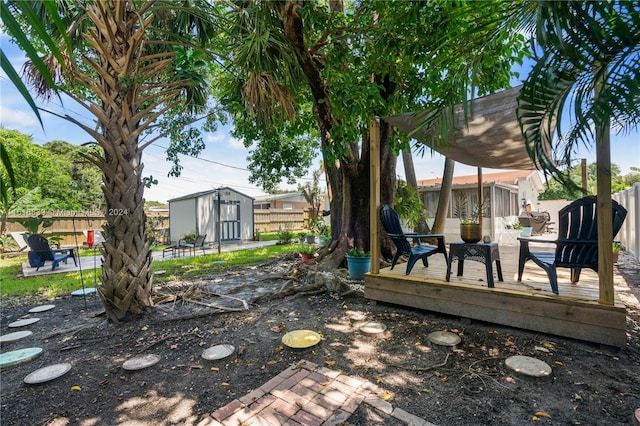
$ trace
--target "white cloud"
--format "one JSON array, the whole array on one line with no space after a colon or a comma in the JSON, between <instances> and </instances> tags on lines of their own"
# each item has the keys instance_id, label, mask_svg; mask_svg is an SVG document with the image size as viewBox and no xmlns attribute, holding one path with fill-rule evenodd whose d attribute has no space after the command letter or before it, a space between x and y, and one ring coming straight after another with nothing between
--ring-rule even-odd
<instances>
[{"instance_id":1,"label":"white cloud","mask_svg":"<svg viewBox=\"0 0 640 426\"><path fill-rule=\"evenodd\" d=\"M216 132L212 133L207 133L206 137L205 138L205 142L208 144L216 144L221 143L225 141L225 139L228 139L229 137L226 133L220 132Z\"/></svg>"},{"instance_id":2,"label":"white cloud","mask_svg":"<svg viewBox=\"0 0 640 426\"><path fill-rule=\"evenodd\" d=\"M31 129L35 130L39 128L39 123L33 112L29 111L24 111L11 108L4 105L0 105L0 124L3 128L21 131L23 134L27 130Z\"/></svg>"},{"instance_id":3,"label":"white cloud","mask_svg":"<svg viewBox=\"0 0 640 426\"><path fill-rule=\"evenodd\" d=\"M234 138L230 138L228 145L233 149L237 150L246 151L247 149L244 145L242 140L241 140Z\"/></svg>"}]
</instances>

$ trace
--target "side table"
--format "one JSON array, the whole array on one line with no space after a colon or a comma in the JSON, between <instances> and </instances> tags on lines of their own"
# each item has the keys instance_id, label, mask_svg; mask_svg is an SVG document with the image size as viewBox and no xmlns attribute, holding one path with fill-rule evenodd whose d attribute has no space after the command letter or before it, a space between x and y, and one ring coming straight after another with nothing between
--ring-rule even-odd
<instances>
[{"instance_id":1,"label":"side table","mask_svg":"<svg viewBox=\"0 0 640 426\"><path fill-rule=\"evenodd\" d=\"M499 281L504 281L501 268L499 251L499 247L497 243L474 243L457 242L450 243L449 258L447 268L446 281L450 281L451 269L452 260L458 260L457 276L463 276L464 261L468 259L484 263L486 267L487 283L489 288L494 288L493 271L492 265L495 260L496 265L496 269Z\"/></svg>"}]
</instances>

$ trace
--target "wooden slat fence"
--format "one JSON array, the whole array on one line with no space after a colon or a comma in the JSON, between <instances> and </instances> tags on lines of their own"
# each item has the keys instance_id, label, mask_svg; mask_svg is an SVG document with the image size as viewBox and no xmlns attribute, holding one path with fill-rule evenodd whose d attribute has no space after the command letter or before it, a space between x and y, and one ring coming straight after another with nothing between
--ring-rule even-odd
<instances>
[{"instance_id":1,"label":"wooden slat fence","mask_svg":"<svg viewBox=\"0 0 640 426\"><path fill-rule=\"evenodd\" d=\"M90 229L101 230L105 222L103 211L84 211L80 212L63 210L59 211L36 211L25 214L8 216L7 232L24 232L25 228L16 221L41 214L45 218L54 220L53 226L45 229L44 235L54 235L62 237L61 246L75 246L77 234L78 245L83 245L86 241L83 231ZM254 226L255 230L262 233L267 232L277 232L281 230L299 231L308 228L310 211L302 209L275 209L261 210L255 209L254 214ZM165 243L169 221L168 212L147 212L148 221L153 225L154 234L158 243Z\"/></svg>"}]
</instances>

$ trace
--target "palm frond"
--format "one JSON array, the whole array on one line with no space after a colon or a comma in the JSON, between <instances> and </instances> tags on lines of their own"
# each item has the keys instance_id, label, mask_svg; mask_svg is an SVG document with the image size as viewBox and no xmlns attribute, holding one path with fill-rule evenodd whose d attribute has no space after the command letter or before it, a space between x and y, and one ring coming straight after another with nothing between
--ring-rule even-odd
<instances>
[{"instance_id":1,"label":"palm frond","mask_svg":"<svg viewBox=\"0 0 640 426\"><path fill-rule=\"evenodd\" d=\"M517 116L531 157L537 165L571 187L575 185L571 180L565 178L558 168L564 165L570 165L579 145L591 146L595 143L595 128L606 128L610 123L619 133L638 127L640 116L637 107L640 97L640 10L623 1L601 2L569 2L539 2L537 10L538 16L537 40L544 52L524 83L518 101Z\"/></svg>"}]
</instances>

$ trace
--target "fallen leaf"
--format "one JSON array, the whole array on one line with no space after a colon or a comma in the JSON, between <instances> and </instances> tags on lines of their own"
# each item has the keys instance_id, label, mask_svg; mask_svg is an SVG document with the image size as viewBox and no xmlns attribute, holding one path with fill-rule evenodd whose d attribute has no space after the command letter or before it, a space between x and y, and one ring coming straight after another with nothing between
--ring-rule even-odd
<instances>
[{"instance_id":1,"label":"fallen leaf","mask_svg":"<svg viewBox=\"0 0 640 426\"><path fill-rule=\"evenodd\" d=\"M427 388L423 389L422 388L422 392L428 394L430 393L430 389L425 389Z\"/></svg>"},{"instance_id":2,"label":"fallen leaf","mask_svg":"<svg viewBox=\"0 0 640 426\"><path fill-rule=\"evenodd\" d=\"M81 387L79 386L72 386L71 389L73 391L80 391L81 389Z\"/></svg>"},{"instance_id":3,"label":"fallen leaf","mask_svg":"<svg viewBox=\"0 0 640 426\"><path fill-rule=\"evenodd\" d=\"M281 332L285 327L286 326L282 323L279 323L278 325L271 327L271 330L275 332Z\"/></svg>"},{"instance_id":4,"label":"fallen leaf","mask_svg":"<svg viewBox=\"0 0 640 426\"><path fill-rule=\"evenodd\" d=\"M268 366L269 365L273 365L277 364L277 361L275 360L271 360L267 361Z\"/></svg>"},{"instance_id":5,"label":"fallen leaf","mask_svg":"<svg viewBox=\"0 0 640 426\"><path fill-rule=\"evenodd\" d=\"M383 395L382 398L385 401L391 400L392 396L389 392L385 390Z\"/></svg>"},{"instance_id":6,"label":"fallen leaf","mask_svg":"<svg viewBox=\"0 0 640 426\"><path fill-rule=\"evenodd\" d=\"M538 417L534 416L532 417L532 421L539 421L540 419Z\"/></svg>"},{"instance_id":7,"label":"fallen leaf","mask_svg":"<svg viewBox=\"0 0 640 426\"><path fill-rule=\"evenodd\" d=\"M217 367L211 367L210 370L212 371L219 372L219 368Z\"/></svg>"},{"instance_id":8,"label":"fallen leaf","mask_svg":"<svg viewBox=\"0 0 640 426\"><path fill-rule=\"evenodd\" d=\"M329 365L327 366L332 366L336 364L336 361L325 361L325 364Z\"/></svg>"},{"instance_id":9,"label":"fallen leaf","mask_svg":"<svg viewBox=\"0 0 640 426\"><path fill-rule=\"evenodd\" d=\"M448 381L448 377L444 376L446 377L443 377L440 379L441 383L442 381L443 383Z\"/></svg>"},{"instance_id":10,"label":"fallen leaf","mask_svg":"<svg viewBox=\"0 0 640 426\"><path fill-rule=\"evenodd\" d=\"M561 366L565 365L562 363L564 362L559 361L555 361L555 364Z\"/></svg>"},{"instance_id":11,"label":"fallen leaf","mask_svg":"<svg viewBox=\"0 0 640 426\"><path fill-rule=\"evenodd\" d=\"M535 416L539 417L543 417L551 419L552 417L548 413L541 411L539 411L535 413Z\"/></svg>"},{"instance_id":12,"label":"fallen leaf","mask_svg":"<svg viewBox=\"0 0 640 426\"><path fill-rule=\"evenodd\" d=\"M280 345L276 347L275 350L276 351L278 352L283 350L285 348L281 345Z\"/></svg>"},{"instance_id":13,"label":"fallen leaf","mask_svg":"<svg viewBox=\"0 0 640 426\"><path fill-rule=\"evenodd\" d=\"M325 387L329 385L329 382L324 382L320 383L321 386Z\"/></svg>"},{"instance_id":14,"label":"fallen leaf","mask_svg":"<svg viewBox=\"0 0 640 426\"><path fill-rule=\"evenodd\" d=\"M550 349L554 349L555 347L554 343L546 341L544 341L540 344L546 348Z\"/></svg>"},{"instance_id":15,"label":"fallen leaf","mask_svg":"<svg viewBox=\"0 0 640 426\"><path fill-rule=\"evenodd\" d=\"M226 382L222 382L221 385L222 386L227 387L225 386L230 386L230 384Z\"/></svg>"},{"instance_id":16,"label":"fallen leaf","mask_svg":"<svg viewBox=\"0 0 640 426\"><path fill-rule=\"evenodd\" d=\"M110 382L108 381L110 380L106 379L102 381L98 384L101 386L105 386Z\"/></svg>"}]
</instances>

